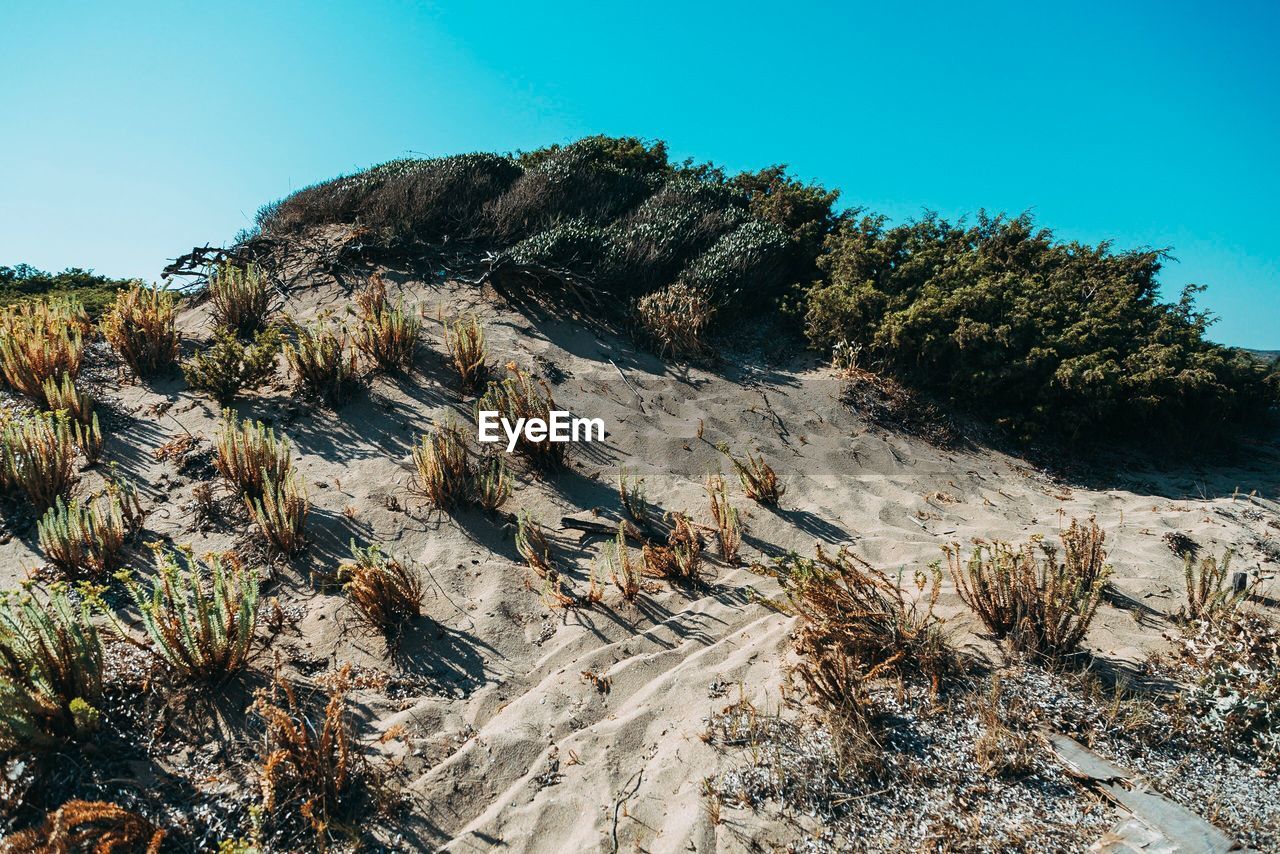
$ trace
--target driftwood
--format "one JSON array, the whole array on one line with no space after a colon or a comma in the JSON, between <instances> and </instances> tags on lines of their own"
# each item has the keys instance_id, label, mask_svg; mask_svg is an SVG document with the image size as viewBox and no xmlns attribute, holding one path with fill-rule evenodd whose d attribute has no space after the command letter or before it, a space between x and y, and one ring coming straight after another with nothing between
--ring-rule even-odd
<instances>
[{"instance_id":1,"label":"driftwood","mask_svg":"<svg viewBox=\"0 0 1280 854\"><path fill-rule=\"evenodd\" d=\"M607 537L616 537L618 532L618 525L564 516L561 520L561 529L570 529ZM652 539L630 522L623 522L625 537L630 541L640 545L652 544Z\"/></svg>"}]
</instances>

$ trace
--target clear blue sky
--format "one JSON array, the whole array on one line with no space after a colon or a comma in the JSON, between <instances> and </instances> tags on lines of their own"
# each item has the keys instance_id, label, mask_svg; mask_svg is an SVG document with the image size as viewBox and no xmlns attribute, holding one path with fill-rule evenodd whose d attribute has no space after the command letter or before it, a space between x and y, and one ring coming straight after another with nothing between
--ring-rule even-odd
<instances>
[{"instance_id":1,"label":"clear blue sky","mask_svg":"<svg viewBox=\"0 0 1280 854\"><path fill-rule=\"evenodd\" d=\"M92 267L103 273L154 278L165 261L201 242L228 242L262 204L309 183L399 156L529 148L597 132L667 139L675 156L712 160L737 170L787 161L799 175L842 189L844 200L906 220L928 207L952 217L979 209L1032 212L1064 238L1173 247L1178 261L1162 279L1170 295L1189 281L1211 286L1201 302L1221 317L1213 337L1240 346L1280 349L1280 233L1274 210L1280 195L1280 10L1265 3L938 4L386 3L67 3L6 0L0 8L0 264Z\"/></svg>"}]
</instances>

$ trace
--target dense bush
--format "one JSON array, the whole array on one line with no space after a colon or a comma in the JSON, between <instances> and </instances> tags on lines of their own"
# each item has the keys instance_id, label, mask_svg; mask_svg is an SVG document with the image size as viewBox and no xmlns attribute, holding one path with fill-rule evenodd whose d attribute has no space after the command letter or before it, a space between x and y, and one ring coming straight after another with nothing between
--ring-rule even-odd
<instances>
[{"instance_id":1,"label":"dense bush","mask_svg":"<svg viewBox=\"0 0 1280 854\"><path fill-rule=\"evenodd\" d=\"M973 227L956 226L934 216L891 229L880 216L843 223L829 239L822 265L828 278L810 289L807 313L808 336L814 345L827 350L844 339L863 346L865 354L910 384L936 392L961 407L1002 423L1022 438L1052 437L1073 440L1160 435L1188 440L1216 436L1224 428L1261 415L1273 400L1267 369L1243 353L1213 344L1203 338L1210 319L1194 307L1195 288L1188 288L1177 303L1161 302L1156 277L1164 254L1156 250L1113 251L1107 243L1093 246L1055 241L1050 231L1034 227L1029 215L1011 219L981 215Z\"/></svg>"},{"instance_id":2,"label":"dense bush","mask_svg":"<svg viewBox=\"0 0 1280 854\"><path fill-rule=\"evenodd\" d=\"M112 278L95 274L92 270L69 268L59 273L45 272L26 264L19 264L12 267L0 266L0 306L40 298L52 298L73 297L81 303L90 316L96 316L114 301L117 293L138 283L134 281Z\"/></svg>"}]
</instances>

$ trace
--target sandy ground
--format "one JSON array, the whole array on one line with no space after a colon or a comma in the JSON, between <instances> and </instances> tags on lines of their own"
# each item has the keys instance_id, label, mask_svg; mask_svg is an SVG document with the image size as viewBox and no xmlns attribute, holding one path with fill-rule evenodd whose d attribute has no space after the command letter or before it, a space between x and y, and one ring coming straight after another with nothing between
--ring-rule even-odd
<instances>
[{"instance_id":1,"label":"sandy ground","mask_svg":"<svg viewBox=\"0 0 1280 854\"><path fill-rule=\"evenodd\" d=\"M273 643L289 670L305 681L348 661L367 677L354 695L361 741L399 763L409 782L410 815L383 836L392 847L462 851L731 851L787 842L787 830L757 823L749 833L710 821L702 795L703 779L724 769L724 752L703 740L708 718L740 695L763 707L779 706L791 619L755 601L779 594L774 582L746 568L714 565L704 591L661 589L627 606L611 588L602 608L550 610L528 582L508 528L474 512L451 517L432 512L412 490L409 452L416 435L448 412L466 420L472 401L459 399L442 355L439 327L431 318L417 370L405 379L378 378L337 414L298 401L285 381L236 402L240 414L269 421L289 436L312 502L309 552L273 572L266 587L298 620ZM607 442L573 449L570 470L546 480L523 473L508 510L526 510L552 531L557 556L576 590L583 589L604 540L560 527L561 517L618 519L616 474L620 466L644 476L654 510L682 510L709 524L702 476L729 468L714 444L759 451L782 475L788 489L777 511L756 506L730 481L747 530L747 561L843 542L886 570L911 569L942 558L941 545L980 537L1020 540L1035 532L1051 536L1071 518L1095 516L1107 535L1115 586L1144 608L1102 607L1086 644L1101 659L1131 663L1167 646L1165 619L1182 601L1181 562L1161 539L1170 531L1183 531L1212 553L1236 549L1236 569L1269 572L1280 520L1272 504L1246 495L1278 496L1275 451L1262 447L1249 465L1208 467L1188 458L1167 472L1129 471L1088 488L1056 482L1015 457L980 449L943 449L875 427L839 403L840 380L807 358L768 370L730 356L719 370L673 369L619 336L513 307L469 284L422 281L388 270L388 285L426 313L475 311L486 327L493 364L516 363L549 379L559 404L607 423ZM202 533L193 526L192 479L153 457L155 448L184 433L212 436L219 407L173 380L122 387L108 371L99 375L108 458L141 487L148 516L144 537L192 543L198 552L233 547L250 539L224 484L229 516ZM333 569L352 540L379 543L420 571L427 586L426 615L391 662L382 641L360 628L341 594L316 592L308 573ZM300 320L346 310L350 292L327 275L297 281L280 308ZM0 544L0 571L7 586L40 567L33 526ZM960 646L990 654L948 580L939 604ZM180 319L188 350L208 337L207 307L195 306ZM607 677L607 694L582 674ZM404 736L377 743L393 727ZM141 546L133 564L146 567Z\"/></svg>"}]
</instances>

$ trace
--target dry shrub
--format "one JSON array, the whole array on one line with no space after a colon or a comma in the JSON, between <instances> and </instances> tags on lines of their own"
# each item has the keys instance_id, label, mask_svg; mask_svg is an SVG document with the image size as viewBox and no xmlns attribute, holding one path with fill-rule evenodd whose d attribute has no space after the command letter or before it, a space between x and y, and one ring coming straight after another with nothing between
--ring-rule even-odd
<instances>
[{"instance_id":1,"label":"dry shrub","mask_svg":"<svg viewBox=\"0 0 1280 854\"><path fill-rule=\"evenodd\" d=\"M314 834L316 848L326 851L333 830L345 830L345 835L354 836L361 798L358 784L362 771L360 757L354 748L346 696L350 667L344 667L340 672L319 720L299 701L292 685L277 672L271 689L259 689L251 709L266 725L261 774L262 807L267 815L286 825L301 817Z\"/></svg>"},{"instance_id":2,"label":"dry shrub","mask_svg":"<svg viewBox=\"0 0 1280 854\"><path fill-rule=\"evenodd\" d=\"M135 374L140 377L151 377L171 368L177 360L179 353L179 337L175 325L174 297L171 292L154 286L149 288L139 284L127 291L119 292L113 305L103 316L100 327L106 339Z\"/></svg>"},{"instance_id":3,"label":"dry shrub","mask_svg":"<svg viewBox=\"0 0 1280 854\"><path fill-rule=\"evenodd\" d=\"M84 350L84 333L88 328L88 322L81 305L73 300L42 301L10 306L0 314L0 372L8 386L44 407L47 403L44 393L45 381L67 375L74 378L80 373Z\"/></svg>"},{"instance_id":4,"label":"dry shrub","mask_svg":"<svg viewBox=\"0 0 1280 854\"><path fill-rule=\"evenodd\" d=\"M557 407L549 385L542 379L535 379L512 362L507 365L509 376L500 382L491 380L486 391L477 404L477 411L495 411L513 425L534 418L550 423L552 410ZM545 471L555 471L564 467L567 443L552 442L549 436L539 441L530 440L522 430L515 449L534 466Z\"/></svg>"},{"instance_id":5,"label":"dry shrub","mask_svg":"<svg viewBox=\"0 0 1280 854\"><path fill-rule=\"evenodd\" d=\"M975 758L982 773L996 777L1021 777L1034 773L1037 769L1036 755L1040 746L1036 734L1011 727L1002 708L1000 679L997 675L993 680L990 693L979 701L977 708L977 716L982 732L974 744Z\"/></svg>"},{"instance_id":6,"label":"dry shrub","mask_svg":"<svg viewBox=\"0 0 1280 854\"><path fill-rule=\"evenodd\" d=\"M715 309L708 298L700 291L683 284L674 284L640 298L635 305L635 317L645 336L663 357L670 356L678 359L697 360L705 358L709 352L705 337L715 313Z\"/></svg>"},{"instance_id":7,"label":"dry shrub","mask_svg":"<svg viewBox=\"0 0 1280 854\"><path fill-rule=\"evenodd\" d=\"M1111 571L1104 562L1103 535L1093 520L1085 527L1074 522L1060 536L1066 561L1058 562L1058 549L1038 536L1017 549L1008 543L977 541L967 562L962 557L959 543L944 547L958 594L997 638L1009 640L1014 649L1056 659L1076 651L1091 623Z\"/></svg>"},{"instance_id":8,"label":"dry shrub","mask_svg":"<svg viewBox=\"0 0 1280 854\"><path fill-rule=\"evenodd\" d=\"M464 435L460 427L450 419L434 429L431 433L422 435L413 449L412 454L418 476L417 486L436 509L447 510L466 504L470 500L473 477Z\"/></svg>"},{"instance_id":9,"label":"dry shrub","mask_svg":"<svg viewBox=\"0 0 1280 854\"><path fill-rule=\"evenodd\" d=\"M626 470L621 470L619 474L618 485L619 496L623 507L630 519L639 525L646 525L648 521L648 505L645 492L645 482L643 477L628 477Z\"/></svg>"},{"instance_id":10,"label":"dry shrub","mask_svg":"<svg viewBox=\"0 0 1280 854\"><path fill-rule=\"evenodd\" d=\"M271 295L266 282L255 265L251 264L244 267L227 262L214 267L209 277L208 290L211 302L213 319L220 328L237 337L253 335L265 328L267 315L270 310Z\"/></svg>"},{"instance_id":11,"label":"dry shrub","mask_svg":"<svg viewBox=\"0 0 1280 854\"><path fill-rule=\"evenodd\" d=\"M350 545L352 560L343 563L339 570L339 581L365 623L382 634L393 644L399 639L406 624L420 616L423 600L423 587L417 575L395 559L382 554L377 544L361 549L352 541Z\"/></svg>"},{"instance_id":12,"label":"dry shrub","mask_svg":"<svg viewBox=\"0 0 1280 854\"><path fill-rule=\"evenodd\" d=\"M291 471L292 464L289 439L282 434L278 439L274 430L257 421L238 421L236 414L232 409L224 409L222 420L215 438L216 456L214 462L218 472L242 494L250 498L260 498L265 494L267 481L282 482Z\"/></svg>"},{"instance_id":13,"label":"dry shrub","mask_svg":"<svg viewBox=\"0 0 1280 854\"><path fill-rule=\"evenodd\" d=\"M642 567L632 560L630 549L627 543L627 531L625 522L620 522L616 539L611 544L612 554L608 545L601 557L608 569L608 575L627 603L634 602L643 588L642 579Z\"/></svg>"},{"instance_id":14,"label":"dry shrub","mask_svg":"<svg viewBox=\"0 0 1280 854\"><path fill-rule=\"evenodd\" d=\"M350 399L359 384L355 351L348 348L348 338L345 331L335 331L320 322L307 327L292 325L297 337L296 344L287 344L284 349L285 357L296 378L296 388L305 395L323 400L331 407L337 408Z\"/></svg>"},{"instance_id":15,"label":"dry shrub","mask_svg":"<svg viewBox=\"0 0 1280 854\"><path fill-rule=\"evenodd\" d=\"M556 574L553 564L550 544L540 524L534 520L526 513L522 512L517 516L517 531L515 540L517 551L535 573L543 579Z\"/></svg>"},{"instance_id":16,"label":"dry shrub","mask_svg":"<svg viewBox=\"0 0 1280 854\"><path fill-rule=\"evenodd\" d=\"M272 328L258 332L251 346L245 346L234 336L227 333L219 333L210 347L195 353L191 359L182 364L184 378L193 389L209 393L219 404L228 405L243 389L257 389L266 383L276 371L276 359L281 349L281 338L278 329Z\"/></svg>"},{"instance_id":17,"label":"dry shrub","mask_svg":"<svg viewBox=\"0 0 1280 854\"><path fill-rule=\"evenodd\" d=\"M774 471L764 460L763 456L756 456L748 449L746 462L741 461L734 456L724 444L717 448L726 456L738 474L744 491L748 497L763 505L777 506L781 497L785 492L785 487Z\"/></svg>"},{"instance_id":18,"label":"dry shrub","mask_svg":"<svg viewBox=\"0 0 1280 854\"><path fill-rule=\"evenodd\" d=\"M37 513L43 513L60 498L67 499L77 479L75 460L77 432L66 415L45 413L16 420L5 425L3 430L0 486L7 491L16 487L26 495Z\"/></svg>"},{"instance_id":19,"label":"dry shrub","mask_svg":"<svg viewBox=\"0 0 1280 854\"><path fill-rule=\"evenodd\" d=\"M1235 553L1228 548L1220 561L1210 554L1197 562L1191 554L1184 557L1184 577L1187 599L1187 604L1180 612L1183 619L1193 622L1229 617L1247 594L1247 588L1238 590L1225 586L1230 576L1230 564Z\"/></svg>"},{"instance_id":20,"label":"dry shrub","mask_svg":"<svg viewBox=\"0 0 1280 854\"><path fill-rule=\"evenodd\" d=\"M69 854L76 852L92 852L96 854L159 854L166 833L144 817L110 802L102 801L70 800L48 814L41 825L12 835L0 844L0 852L7 854Z\"/></svg>"},{"instance_id":21,"label":"dry shrub","mask_svg":"<svg viewBox=\"0 0 1280 854\"><path fill-rule=\"evenodd\" d=\"M667 520L672 525L666 546L644 545L642 552L645 570L648 575L683 584L696 585L700 580L701 559L703 546L700 534L695 530L689 517L682 513L668 513Z\"/></svg>"},{"instance_id":22,"label":"dry shrub","mask_svg":"<svg viewBox=\"0 0 1280 854\"><path fill-rule=\"evenodd\" d=\"M38 540L40 548L49 561L65 573L99 578L118 568L125 541L129 531L121 501L118 497L107 496L105 504L101 499L82 502L73 500L68 506L59 496L38 524Z\"/></svg>"},{"instance_id":23,"label":"dry shrub","mask_svg":"<svg viewBox=\"0 0 1280 854\"><path fill-rule=\"evenodd\" d=\"M245 504L265 539L275 548L285 555L296 555L306 548L305 525L310 506L308 497L299 476L291 473L277 479L269 476L264 480L262 497L244 496Z\"/></svg>"},{"instance_id":24,"label":"dry shrub","mask_svg":"<svg viewBox=\"0 0 1280 854\"><path fill-rule=\"evenodd\" d=\"M718 474L707 476L705 486L709 501L712 519L715 526L718 545L721 557L727 563L732 565L738 563L741 543L741 530L737 510L730 505L724 478Z\"/></svg>"},{"instance_id":25,"label":"dry shrub","mask_svg":"<svg viewBox=\"0 0 1280 854\"><path fill-rule=\"evenodd\" d=\"M840 369L842 381L841 401L878 425L917 436L936 446L947 447L956 445L959 435L955 423L945 411L918 393L908 388L889 376L860 368L853 364L847 364ZM853 359L851 349L836 349L832 361Z\"/></svg>"},{"instance_id":26,"label":"dry shrub","mask_svg":"<svg viewBox=\"0 0 1280 854\"><path fill-rule=\"evenodd\" d=\"M103 646L84 602L74 604L68 586L57 582L42 593L30 587L19 592L0 592L0 750L22 750L55 746L86 735L99 727L103 680Z\"/></svg>"},{"instance_id":27,"label":"dry shrub","mask_svg":"<svg viewBox=\"0 0 1280 854\"><path fill-rule=\"evenodd\" d=\"M469 393L477 389L483 382L488 372L487 355L484 332L476 317L472 315L465 320L457 319L451 324L449 320L441 318L444 334L444 342L452 364L459 375L462 389Z\"/></svg>"},{"instance_id":28,"label":"dry shrub","mask_svg":"<svg viewBox=\"0 0 1280 854\"><path fill-rule=\"evenodd\" d=\"M354 337L354 344L378 369L389 372L408 372L412 367L421 336L421 321L413 312L405 310L402 299L392 308L388 298L385 284L380 276L375 275L365 289L356 295L358 314Z\"/></svg>"},{"instance_id":29,"label":"dry shrub","mask_svg":"<svg viewBox=\"0 0 1280 854\"><path fill-rule=\"evenodd\" d=\"M959 664L934 611L941 584L941 571L936 565L915 573L915 586L924 595L920 600L908 599L900 588L901 578L894 579L845 548L829 555L819 546L814 560L791 556L780 561L777 567L792 610L800 619L794 638L801 661L796 670L813 696L831 710L853 709L862 702L866 681L879 677L914 675L927 678L934 694Z\"/></svg>"},{"instance_id":30,"label":"dry shrub","mask_svg":"<svg viewBox=\"0 0 1280 854\"><path fill-rule=\"evenodd\" d=\"M194 681L217 681L243 668L249 657L259 609L259 584L256 572L246 569L233 554L209 554L198 560L189 550L173 551L156 547L156 571L147 590L126 572L118 573L137 608L155 653L183 679ZM121 636L136 643L114 610L100 605L100 610L113 622Z\"/></svg>"}]
</instances>

